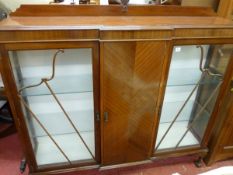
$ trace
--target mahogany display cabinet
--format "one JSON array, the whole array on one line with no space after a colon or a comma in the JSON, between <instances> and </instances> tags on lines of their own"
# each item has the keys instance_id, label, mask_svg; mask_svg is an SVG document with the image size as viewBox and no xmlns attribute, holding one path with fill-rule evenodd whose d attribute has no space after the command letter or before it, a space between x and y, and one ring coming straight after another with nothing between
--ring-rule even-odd
<instances>
[{"instance_id":1,"label":"mahogany display cabinet","mask_svg":"<svg viewBox=\"0 0 233 175\"><path fill-rule=\"evenodd\" d=\"M23 148L31 174L44 173L55 173L95 168L103 169L149 162L160 158L194 154L205 157L209 151L209 141L214 132L214 125L222 119L221 111L224 106L222 102L227 93L233 70L232 50L233 46L233 24L226 19L218 17L211 9L199 7L157 6L95 6L75 5L71 6L57 5L23 5L0 23L0 50L1 56L0 63L3 79Z\"/></svg>"}]
</instances>

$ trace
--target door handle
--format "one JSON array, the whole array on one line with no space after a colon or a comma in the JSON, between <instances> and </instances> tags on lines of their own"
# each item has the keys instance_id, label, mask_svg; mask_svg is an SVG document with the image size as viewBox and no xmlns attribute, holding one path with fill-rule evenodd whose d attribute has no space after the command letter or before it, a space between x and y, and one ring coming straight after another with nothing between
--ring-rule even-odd
<instances>
[{"instance_id":1,"label":"door handle","mask_svg":"<svg viewBox=\"0 0 233 175\"><path fill-rule=\"evenodd\" d=\"M104 112L104 121L105 123L109 121L108 116L108 112Z\"/></svg>"}]
</instances>

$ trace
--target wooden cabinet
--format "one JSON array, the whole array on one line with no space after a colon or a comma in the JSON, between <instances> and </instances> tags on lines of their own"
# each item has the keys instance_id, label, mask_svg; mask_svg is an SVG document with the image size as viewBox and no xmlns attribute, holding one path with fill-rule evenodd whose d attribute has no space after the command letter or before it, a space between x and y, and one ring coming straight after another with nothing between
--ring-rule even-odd
<instances>
[{"instance_id":1,"label":"wooden cabinet","mask_svg":"<svg viewBox=\"0 0 233 175\"><path fill-rule=\"evenodd\" d=\"M192 154L198 154L203 157L212 149L210 142L214 126L222 116L224 107L221 102L225 97L225 93L230 81L233 68L233 60L231 56L223 54L226 47L232 50L233 38L233 26L230 21L217 17L215 13L208 8L184 7L129 6L127 11L123 11L121 6L60 6L53 5L35 6L25 5L10 15L12 16L0 23L0 64L7 95L9 100L31 173L38 173L45 172L50 173L93 168L138 162L151 161L155 158ZM225 143L225 147L230 148L231 143ZM176 19L167 15L176 15Z\"/></svg>"},{"instance_id":2,"label":"wooden cabinet","mask_svg":"<svg viewBox=\"0 0 233 175\"><path fill-rule=\"evenodd\" d=\"M159 94L159 90L163 67L164 62L166 53L166 41L139 41L137 42L113 42L103 43L101 47L103 50L101 64L102 62L101 77L103 78L101 82L102 92L101 90L103 123L102 127L103 151L102 163L105 164L122 163L143 160L150 158L151 154L150 153L152 145L152 137L155 123L158 118L156 107L157 101Z\"/></svg>"}]
</instances>

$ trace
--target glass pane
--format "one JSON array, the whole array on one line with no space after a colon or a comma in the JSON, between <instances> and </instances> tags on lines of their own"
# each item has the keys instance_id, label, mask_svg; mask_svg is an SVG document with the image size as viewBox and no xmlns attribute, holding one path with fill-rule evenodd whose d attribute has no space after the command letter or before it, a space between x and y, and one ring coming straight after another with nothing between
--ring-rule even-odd
<instances>
[{"instance_id":1,"label":"glass pane","mask_svg":"<svg viewBox=\"0 0 233 175\"><path fill-rule=\"evenodd\" d=\"M192 146L196 145L197 147L201 142L210 117L214 107L220 86L222 82L223 76L226 70L228 62L231 56L232 45L205 45L199 46L191 45L189 46L178 46L174 47L169 73L163 104L155 149L158 150L166 150L164 149L173 150L182 147ZM201 68L204 70L202 72L200 68L201 60L201 53L203 53L203 59ZM200 51L202 47L203 52Z\"/></svg>"},{"instance_id":2,"label":"glass pane","mask_svg":"<svg viewBox=\"0 0 233 175\"><path fill-rule=\"evenodd\" d=\"M94 156L95 154L94 121L93 77L92 66L92 49L65 49L63 53L58 54L55 65L55 77L50 81L48 83L57 98L67 113L72 122L79 132ZM24 89L21 93L23 99L59 146L70 161L80 161L93 159L91 155L67 118L63 111L46 85L43 82L40 86ZM52 64L54 55L58 50L35 50L31 51L27 50L25 51L15 51L9 52L11 63L13 68L14 74L18 89L19 90L25 87L31 86L39 83L42 78L49 78L52 74L53 68ZM37 161L38 165L42 165L58 163L64 163L69 162L61 152L45 131L33 117L30 111L22 105L24 111L27 124Z\"/></svg>"}]
</instances>

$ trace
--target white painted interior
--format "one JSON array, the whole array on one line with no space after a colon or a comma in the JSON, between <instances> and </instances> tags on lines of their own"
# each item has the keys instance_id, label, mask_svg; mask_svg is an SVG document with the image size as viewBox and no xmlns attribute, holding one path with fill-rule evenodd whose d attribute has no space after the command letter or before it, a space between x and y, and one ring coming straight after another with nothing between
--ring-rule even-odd
<instances>
[{"instance_id":1,"label":"white painted interior","mask_svg":"<svg viewBox=\"0 0 233 175\"><path fill-rule=\"evenodd\" d=\"M93 91L92 70L92 54L91 49L68 49L63 53L61 53L57 56L55 74L55 78L49 82L50 85L56 93L82 92ZM33 50L35 51L18 51L16 56L14 57L12 52L10 52L10 57L12 58L12 62L14 62L13 58L15 59L18 57L20 68L21 73L24 81L17 81L20 88L26 86L39 83L41 80L41 78L49 78L52 73L52 59L54 54L57 50L47 50L39 51ZM38 87L30 89L26 89L24 92L25 95L33 95L40 94L38 95L46 94L50 94L48 88L44 85ZM15 72L17 69L16 64L13 64L14 70ZM18 73L14 72L15 76ZM18 78L16 76L16 81Z\"/></svg>"},{"instance_id":2,"label":"white painted interior","mask_svg":"<svg viewBox=\"0 0 233 175\"><path fill-rule=\"evenodd\" d=\"M42 123L48 130L51 134L55 135L75 132L75 131L58 105L55 100L50 94L45 96L36 96L28 97L27 99L31 109L39 118ZM57 95L59 100L74 123L80 132L85 132L94 131L94 112L93 95L92 91L87 93L83 93L65 94ZM34 136L36 137L46 135L45 133L37 123L37 122L33 120L32 124L35 130Z\"/></svg>"},{"instance_id":3,"label":"white painted interior","mask_svg":"<svg viewBox=\"0 0 233 175\"><path fill-rule=\"evenodd\" d=\"M68 114L75 126L81 134L88 145L94 153L95 142L94 131L94 110L93 87L92 58L92 49L65 49L65 53L60 53L57 57L55 69L55 78L49 82L50 85L62 105ZM71 124L48 89L45 84L44 84L39 87L27 89L22 93L28 103L29 107L52 136L56 140L71 161L80 160L84 160L91 159L91 156L79 138ZM38 84L41 80L41 78L49 78L52 73L52 62L54 54L58 50L35 50L31 51L24 51L10 52L10 56L15 78L18 83L18 88L31 85ZM54 163L64 162L66 161L53 142L49 138L46 133L36 121L36 120L31 117L26 115L26 117L30 135L34 141L33 145L36 153L36 158L39 165Z\"/></svg>"},{"instance_id":4,"label":"white painted interior","mask_svg":"<svg viewBox=\"0 0 233 175\"><path fill-rule=\"evenodd\" d=\"M168 134L167 135L164 140L160 145L158 149L164 149L175 148L175 147L182 136L186 131L188 123L188 121L177 121L179 122L175 122L175 123ZM179 147L186 146L195 145L199 145L199 143L198 141L193 134L189 131L186 135L183 140L180 144ZM166 131L170 124L171 123L161 123L159 126L159 131L157 136L157 140L161 140L162 137ZM158 143L158 141L155 146L156 147Z\"/></svg>"},{"instance_id":5,"label":"white painted interior","mask_svg":"<svg viewBox=\"0 0 233 175\"><path fill-rule=\"evenodd\" d=\"M158 144L165 130L173 120L180 109L200 79L201 75L201 71L199 70L200 54L201 54L200 49L193 45L191 46L180 46L174 47L172 59L170 67L168 80L162 109L159 128L158 132L158 136L156 144ZM195 105L195 101L196 91L195 91L186 105L179 116L174 125L169 132L160 146L159 149L172 148L175 146L184 133L188 125L193 107ZM199 143L190 131L186 136L180 146L189 145L195 145ZM205 58L208 51L209 46L203 46L205 51Z\"/></svg>"},{"instance_id":6,"label":"white painted interior","mask_svg":"<svg viewBox=\"0 0 233 175\"><path fill-rule=\"evenodd\" d=\"M71 133L67 134L57 135L53 136L54 139L58 144L70 160L71 161L77 161L93 159L92 158L90 154L86 148L83 143L77 135L76 133ZM48 136L43 136L45 137L38 137L37 141L38 141L37 149L36 154L36 158L38 165L43 165L56 163L60 163L67 162L66 158L63 155L58 149ZM93 132L81 132L81 134L83 138L86 142L92 153L93 155L95 151L94 135Z\"/></svg>"}]
</instances>

